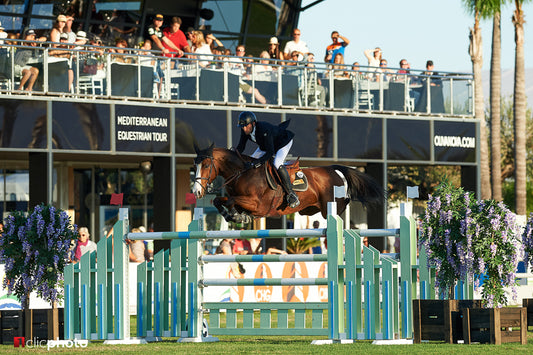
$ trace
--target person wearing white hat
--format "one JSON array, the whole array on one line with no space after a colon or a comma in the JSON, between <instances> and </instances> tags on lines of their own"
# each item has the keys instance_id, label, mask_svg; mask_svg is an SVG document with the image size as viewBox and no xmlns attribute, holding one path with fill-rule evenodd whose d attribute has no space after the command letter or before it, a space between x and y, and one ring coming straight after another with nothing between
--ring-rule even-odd
<instances>
[{"instance_id":1,"label":"person wearing white hat","mask_svg":"<svg viewBox=\"0 0 533 355\"><path fill-rule=\"evenodd\" d=\"M286 59L283 52L280 49L279 42L277 38L278 37L271 37L269 42L269 46L267 51L272 59L277 59L282 60Z\"/></svg>"}]
</instances>

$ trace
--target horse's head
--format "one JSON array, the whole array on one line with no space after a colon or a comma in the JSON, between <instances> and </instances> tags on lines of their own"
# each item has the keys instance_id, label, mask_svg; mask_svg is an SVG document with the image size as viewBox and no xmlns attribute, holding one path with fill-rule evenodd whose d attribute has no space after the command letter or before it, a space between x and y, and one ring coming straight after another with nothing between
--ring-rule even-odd
<instances>
[{"instance_id":1,"label":"horse's head","mask_svg":"<svg viewBox=\"0 0 533 355\"><path fill-rule=\"evenodd\" d=\"M213 151L214 143L207 148L202 150L198 148L198 146L194 143L194 148L197 155L194 161L196 172L195 179L192 191L197 198L202 198L207 191L208 187L218 175L218 170L213 155Z\"/></svg>"}]
</instances>

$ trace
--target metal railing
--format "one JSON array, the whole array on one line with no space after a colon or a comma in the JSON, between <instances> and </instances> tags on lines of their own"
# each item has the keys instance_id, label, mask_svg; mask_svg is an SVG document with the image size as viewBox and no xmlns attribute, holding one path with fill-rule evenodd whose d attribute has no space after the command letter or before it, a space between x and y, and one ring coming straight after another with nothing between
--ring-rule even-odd
<instances>
[{"instance_id":1,"label":"metal railing","mask_svg":"<svg viewBox=\"0 0 533 355\"><path fill-rule=\"evenodd\" d=\"M56 95L96 99L132 99L167 102L191 102L215 104L247 104L269 106L309 108L316 110L340 110L362 112L398 113L473 116L473 73L443 73L428 75L419 69L403 73L393 68L356 67L338 64L275 60L260 58L210 55L204 54L189 58L173 58L158 56L159 52L111 47L79 46L29 41L18 41L0 47L0 91L5 94L28 94L28 81L24 87L20 86L24 70L33 67L39 70L38 79L31 89L31 94ZM25 59L19 53L29 50L33 53Z\"/></svg>"}]
</instances>

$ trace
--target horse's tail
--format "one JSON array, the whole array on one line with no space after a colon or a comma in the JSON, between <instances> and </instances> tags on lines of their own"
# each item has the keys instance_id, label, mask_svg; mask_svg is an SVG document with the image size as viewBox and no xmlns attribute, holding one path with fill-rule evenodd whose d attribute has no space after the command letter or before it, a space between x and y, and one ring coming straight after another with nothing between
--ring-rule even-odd
<instances>
[{"instance_id":1,"label":"horse's tail","mask_svg":"<svg viewBox=\"0 0 533 355\"><path fill-rule=\"evenodd\" d=\"M352 202L357 200L365 205L368 204L383 203L385 194L385 190L369 175L361 172L356 169L341 165L333 165L332 168L341 172L346 179L348 186L348 193Z\"/></svg>"}]
</instances>

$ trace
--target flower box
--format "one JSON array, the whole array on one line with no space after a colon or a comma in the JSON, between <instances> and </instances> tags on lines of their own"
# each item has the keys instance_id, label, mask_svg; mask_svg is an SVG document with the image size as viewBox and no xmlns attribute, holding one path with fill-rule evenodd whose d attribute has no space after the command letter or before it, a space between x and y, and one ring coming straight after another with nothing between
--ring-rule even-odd
<instances>
[{"instance_id":1,"label":"flower box","mask_svg":"<svg viewBox=\"0 0 533 355\"><path fill-rule=\"evenodd\" d=\"M414 334L413 343L421 343L422 340L443 341L447 343L457 343L457 340L463 339L463 324L461 318L461 310L468 307L481 307L481 301L475 300L421 300L415 299L413 302L413 316Z\"/></svg>"},{"instance_id":2,"label":"flower box","mask_svg":"<svg viewBox=\"0 0 533 355\"><path fill-rule=\"evenodd\" d=\"M523 307L527 308L527 325L529 326L533 326L533 299L523 299Z\"/></svg>"},{"instance_id":3,"label":"flower box","mask_svg":"<svg viewBox=\"0 0 533 355\"><path fill-rule=\"evenodd\" d=\"M467 308L462 310L463 318L463 326L464 340L466 344L475 343L489 343L498 345L503 343L518 342L524 345L527 344L527 309L524 307L506 307L502 308Z\"/></svg>"},{"instance_id":4,"label":"flower box","mask_svg":"<svg viewBox=\"0 0 533 355\"><path fill-rule=\"evenodd\" d=\"M54 321L54 313L52 309L31 309L26 311L22 310L6 310L0 311L0 344L13 344L13 337L24 337L27 339L38 339L43 340L58 339L64 339L64 308L57 308L55 312L57 316ZM58 333L54 334L54 327L52 326L55 321L58 326Z\"/></svg>"},{"instance_id":5,"label":"flower box","mask_svg":"<svg viewBox=\"0 0 533 355\"><path fill-rule=\"evenodd\" d=\"M0 312L0 344L13 344L14 340L14 337L20 337L24 336L24 314L22 310L4 310Z\"/></svg>"}]
</instances>

